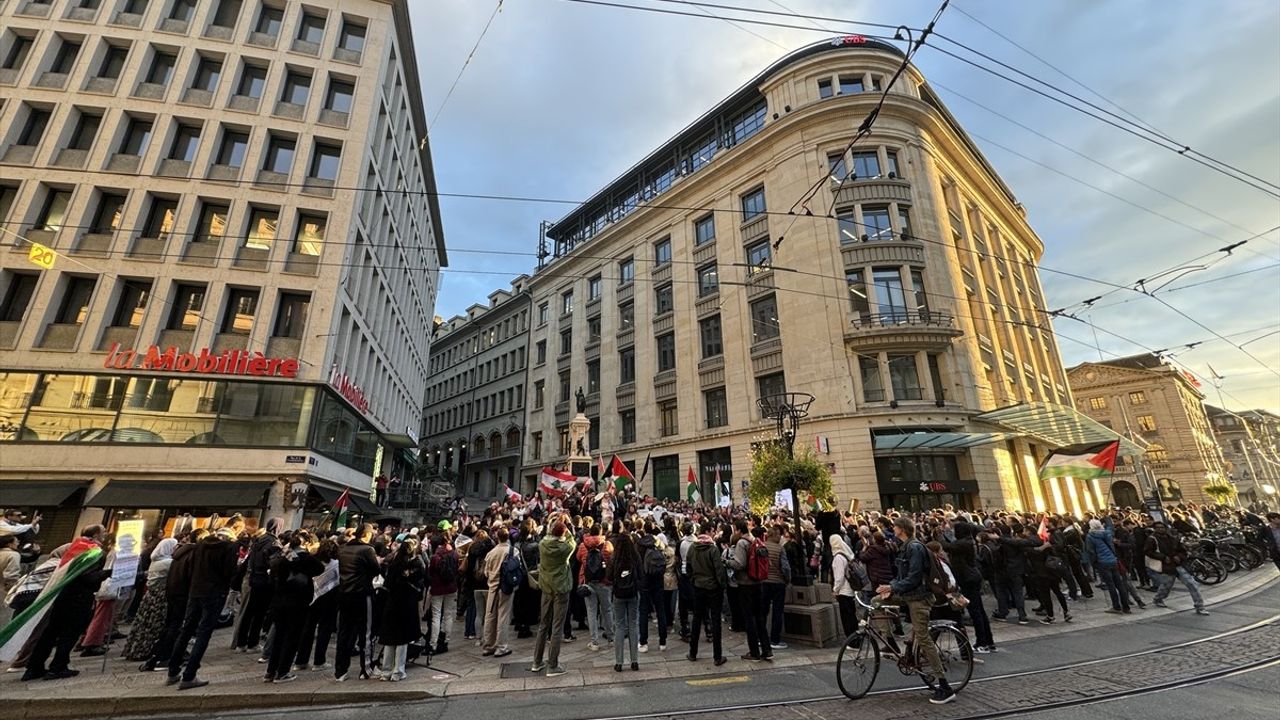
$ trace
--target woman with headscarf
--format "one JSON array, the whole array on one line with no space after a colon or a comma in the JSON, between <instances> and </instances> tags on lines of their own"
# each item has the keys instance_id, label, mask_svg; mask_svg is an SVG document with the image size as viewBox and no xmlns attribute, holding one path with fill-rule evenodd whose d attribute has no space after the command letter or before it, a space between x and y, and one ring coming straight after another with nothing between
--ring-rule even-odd
<instances>
[{"instance_id":1,"label":"woman with headscarf","mask_svg":"<svg viewBox=\"0 0 1280 720\"><path fill-rule=\"evenodd\" d=\"M855 593L865 589L850 582L848 569L851 562L857 562L850 547L838 533L832 533L828 539L832 554L833 593L836 597L844 636L851 635L857 627Z\"/></svg>"},{"instance_id":2,"label":"woman with headscarf","mask_svg":"<svg viewBox=\"0 0 1280 720\"><path fill-rule=\"evenodd\" d=\"M312 554L318 550L318 544L309 531L299 530L289 538L287 548L272 559L269 572L272 582L270 613L274 619L274 629L264 682L287 683L297 678L291 670L307 619L307 611L314 597L314 578L322 574L327 565Z\"/></svg>"},{"instance_id":3,"label":"woman with headscarf","mask_svg":"<svg viewBox=\"0 0 1280 720\"><path fill-rule=\"evenodd\" d=\"M125 658L131 660L145 660L150 658L155 642L164 630L167 612L167 604L164 592L174 550L178 547L178 541L173 538L163 538L156 546L150 556L150 563L146 575L146 583L124 651Z\"/></svg>"}]
</instances>

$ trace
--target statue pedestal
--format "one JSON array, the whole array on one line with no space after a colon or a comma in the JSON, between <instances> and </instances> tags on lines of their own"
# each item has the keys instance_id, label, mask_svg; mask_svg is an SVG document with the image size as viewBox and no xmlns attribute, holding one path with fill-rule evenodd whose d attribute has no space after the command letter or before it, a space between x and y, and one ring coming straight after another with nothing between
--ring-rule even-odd
<instances>
[{"instance_id":1,"label":"statue pedestal","mask_svg":"<svg viewBox=\"0 0 1280 720\"><path fill-rule=\"evenodd\" d=\"M569 423L570 445L570 452L566 460L570 471L576 476L589 476L593 460L590 453L589 440L590 420L580 411Z\"/></svg>"}]
</instances>

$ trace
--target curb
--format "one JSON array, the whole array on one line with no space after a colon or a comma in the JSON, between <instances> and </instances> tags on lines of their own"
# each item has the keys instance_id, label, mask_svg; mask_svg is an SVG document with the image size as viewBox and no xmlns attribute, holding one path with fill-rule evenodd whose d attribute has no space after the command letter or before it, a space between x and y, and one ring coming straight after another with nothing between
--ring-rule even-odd
<instances>
[{"instance_id":1,"label":"curb","mask_svg":"<svg viewBox=\"0 0 1280 720\"><path fill-rule=\"evenodd\" d=\"M109 698L36 698L12 700L5 703L5 715L12 720L78 720L89 717L100 718L202 714L231 711L260 710L321 706L328 707L422 701L436 697L434 693L425 690L387 691L384 684L379 690L359 690L352 692L337 692L330 690L278 693L250 693L154 694Z\"/></svg>"}]
</instances>

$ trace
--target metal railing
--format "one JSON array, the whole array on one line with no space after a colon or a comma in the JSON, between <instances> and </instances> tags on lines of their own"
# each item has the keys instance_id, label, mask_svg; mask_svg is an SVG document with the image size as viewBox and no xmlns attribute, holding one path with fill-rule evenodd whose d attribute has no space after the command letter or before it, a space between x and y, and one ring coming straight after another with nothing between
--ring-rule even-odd
<instances>
[{"instance_id":1,"label":"metal railing","mask_svg":"<svg viewBox=\"0 0 1280 720\"><path fill-rule=\"evenodd\" d=\"M954 318L951 314L925 310L903 310L880 313L862 314L852 323L855 328L868 328L910 326L937 327L949 328L954 327Z\"/></svg>"}]
</instances>

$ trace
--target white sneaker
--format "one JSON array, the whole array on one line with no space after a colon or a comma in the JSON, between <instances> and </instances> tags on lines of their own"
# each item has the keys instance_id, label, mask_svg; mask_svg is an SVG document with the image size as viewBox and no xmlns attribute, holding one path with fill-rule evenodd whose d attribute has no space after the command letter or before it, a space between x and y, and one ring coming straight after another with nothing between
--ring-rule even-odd
<instances>
[{"instance_id":1,"label":"white sneaker","mask_svg":"<svg viewBox=\"0 0 1280 720\"><path fill-rule=\"evenodd\" d=\"M586 646L589 651L599 651L601 648L601 646L593 641Z\"/></svg>"},{"instance_id":2,"label":"white sneaker","mask_svg":"<svg viewBox=\"0 0 1280 720\"><path fill-rule=\"evenodd\" d=\"M664 644L660 644L659 647L659 651L661 652L665 652L667 648L668 647Z\"/></svg>"},{"instance_id":3,"label":"white sneaker","mask_svg":"<svg viewBox=\"0 0 1280 720\"><path fill-rule=\"evenodd\" d=\"M648 645L646 644L643 644L639 645L639 652L642 653L647 653L648 651Z\"/></svg>"}]
</instances>

